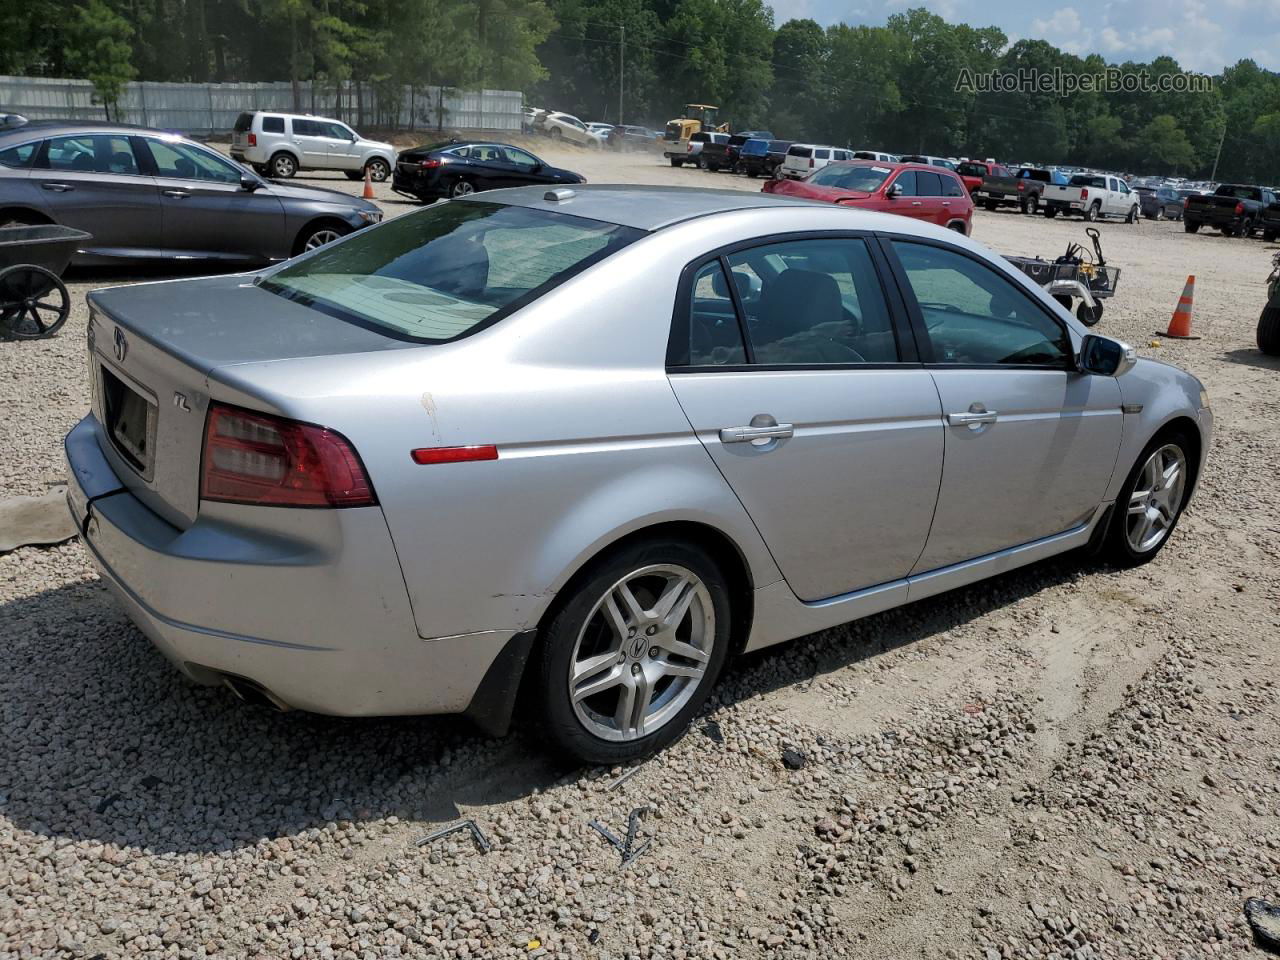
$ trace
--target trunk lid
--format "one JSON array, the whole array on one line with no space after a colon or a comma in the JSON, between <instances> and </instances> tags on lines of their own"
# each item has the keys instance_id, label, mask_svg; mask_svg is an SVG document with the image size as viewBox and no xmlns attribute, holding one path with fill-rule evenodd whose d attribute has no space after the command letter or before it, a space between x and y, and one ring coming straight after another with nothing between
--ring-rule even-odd
<instances>
[{"instance_id":1,"label":"trunk lid","mask_svg":"<svg viewBox=\"0 0 1280 960\"><path fill-rule=\"evenodd\" d=\"M103 450L119 478L134 495L173 525L183 529L195 521L199 503L199 474L211 370L231 364L398 349L414 346L295 303L255 287L249 274L108 288L90 293L89 358L93 413L103 427Z\"/></svg>"}]
</instances>

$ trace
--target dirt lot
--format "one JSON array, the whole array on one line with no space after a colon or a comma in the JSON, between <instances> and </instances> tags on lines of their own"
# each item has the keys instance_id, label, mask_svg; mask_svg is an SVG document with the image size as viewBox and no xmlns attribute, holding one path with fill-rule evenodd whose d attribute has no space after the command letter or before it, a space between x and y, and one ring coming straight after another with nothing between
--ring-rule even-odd
<instances>
[{"instance_id":1,"label":"dirt lot","mask_svg":"<svg viewBox=\"0 0 1280 960\"><path fill-rule=\"evenodd\" d=\"M754 957L1186 958L1254 953L1240 907L1247 896L1274 896L1280 856L1276 642L1280 634L1280 364L1257 353L1252 337L1273 246L1183 233L1178 223L1101 224L1105 252L1125 273L1100 329L1194 372L1208 386L1219 434L1196 499L1157 563L1124 572L1066 557L753 656L733 666L706 714L674 748L632 771L556 768L526 739L486 740L455 719L351 721L249 709L224 691L190 687L155 653L112 602L77 543L0 555L0 628L10 663L0 687L0 957ZM86 409L83 293L126 276L75 276L76 314L56 341L0 345L0 493L38 494L61 481L60 438ZM668 167L645 155L558 154L534 145L551 162L577 168L593 180L759 188L756 181ZM1055 255L1084 232L1081 223L981 212L973 235L1001 252ZM652 845L626 868L587 821L624 833L628 811L643 805ZM1155 343L1189 274L1196 274L1195 341ZM494 847L485 855L462 834L419 848L414 841L460 816L475 817ZM390 215L414 209L380 186L379 198ZM805 755L800 770L781 763L784 747Z\"/></svg>"}]
</instances>

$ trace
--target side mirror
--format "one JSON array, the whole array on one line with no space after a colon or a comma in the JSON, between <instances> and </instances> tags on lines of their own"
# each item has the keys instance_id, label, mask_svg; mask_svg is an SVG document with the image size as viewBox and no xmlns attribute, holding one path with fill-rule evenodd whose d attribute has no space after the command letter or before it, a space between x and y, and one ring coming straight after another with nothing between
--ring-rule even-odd
<instances>
[{"instance_id":1,"label":"side mirror","mask_svg":"<svg viewBox=\"0 0 1280 960\"><path fill-rule=\"evenodd\" d=\"M1136 363L1137 357L1134 348L1124 342L1095 334L1088 334L1083 338L1077 360L1077 366L1080 372L1094 375L1116 377L1128 372Z\"/></svg>"},{"instance_id":2,"label":"side mirror","mask_svg":"<svg viewBox=\"0 0 1280 960\"><path fill-rule=\"evenodd\" d=\"M895 199L901 196L903 192L902 185L895 183L889 187L887 194L888 198Z\"/></svg>"},{"instance_id":3,"label":"side mirror","mask_svg":"<svg viewBox=\"0 0 1280 960\"><path fill-rule=\"evenodd\" d=\"M258 178L248 174L243 174L240 179L240 185L241 189L251 193L254 192L262 186L262 182Z\"/></svg>"}]
</instances>

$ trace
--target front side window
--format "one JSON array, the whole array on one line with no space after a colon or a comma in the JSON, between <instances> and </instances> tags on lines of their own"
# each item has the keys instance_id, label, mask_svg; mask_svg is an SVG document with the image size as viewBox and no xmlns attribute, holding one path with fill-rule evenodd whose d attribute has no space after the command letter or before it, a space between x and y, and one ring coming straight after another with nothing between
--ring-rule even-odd
<instances>
[{"instance_id":1,"label":"front side window","mask_svg":"<svg viewBox=\"0 0 1280 960\"><path fill-rule=\"evenodd\" d=\"M907 170L899 173L891 186L899 188L901 196L917 196L917 171Z\"/></svg>"},{"instance_id":2,"label":"front side window","mask_svg":"<svg viewBox=\"0 0 1280 960\"><path fill-rule=\"evenodd\" d=\"M505 147L504 151L508 161L521 167L530 168L537 166L539 162L534 156L522 150L511 147Z\"/></svg>"},{"instance_id":3,"label":"front side window","mask_svg":"<svg viewBox=\"0 0 1280 960\"><path fill-rule=\"evenodd\" d=\"M85 135L70 137L56 137L47 141L47 148L41 166L53 170L131 175L138 175L140 170L128 137L101 135Z\"/></svg>"},{"instance_id":4,"label":"front side window","mask_svg":"<svg viewBox=\"0 0 1280 960\"><path fill-rule=\"evenodd\" d=\"M490 202L442 203L395 219L283 267L259 281L263 289L349 321L406 339L437 343L457 339L494 322L644 235L641 230L557 213Z\"/></svg>"},{"instance_id":5,"label":"front side window","mask_svg":"<svg viewBox=\"0 0 1280 960\"><path fill-rule=\"evenodd\" d=\"M1072 356L1071 342L1065 328L1011 280L967 256L945 248L895 239L893 244L919 306L936 363L964 365L1027 365L1066 368Z\"/></svg>"},{"instance_id":6,"label":"front side window","mask_svg":"<svg viewBox=\"0 0 1280 960\"><path fill-rule=\"evenodd\" d=\"M887 304L865 242L858 238L826 238L770 244L731 254L727 258L745 315L745 327L755 363L777 365L891 363L899 359Z\"/></svg>"},{"instance_id":7,"label":"front side window","mask_svg":"<svg viewBox=\"0 0 1280 960\"><path fill-rule=\"evenodd\" d=\"M340 123L334 122L326 122L322 124L324 131L324 135L334 139L345 140L351 141L355 139L355 134L351 129Z\"/></svg>"},{"instance_id":8,"label":"front side window","mask_svg":"<svg viewBox=\"0 0 1280 960\"><path fill-rule=\"evenodd\" d=\"M175 179L189 179L213 182L239 184L243 173L241 169L220 156L188 144L177 141L166 141L147 139L146 144L154 159L157 177Z\"/></svg>"}]
</instances>

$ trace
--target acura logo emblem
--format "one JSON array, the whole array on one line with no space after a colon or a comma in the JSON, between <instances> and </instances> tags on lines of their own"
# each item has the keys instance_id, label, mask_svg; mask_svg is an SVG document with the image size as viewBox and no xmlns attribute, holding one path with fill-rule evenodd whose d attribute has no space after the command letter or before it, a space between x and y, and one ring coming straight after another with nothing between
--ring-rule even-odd
<instances>
[{"instance_id":1,"label":"acura logo emblem","mask_svg":"<svg viewBox=\"0 0 1280 960\"><path fill-rule=\"evenodd\" d=\"M123 363L126 357L128 350L128 341L122 329L117 327L114 333L114 354L117 361Z\"/></svg>"}]
</instances>

